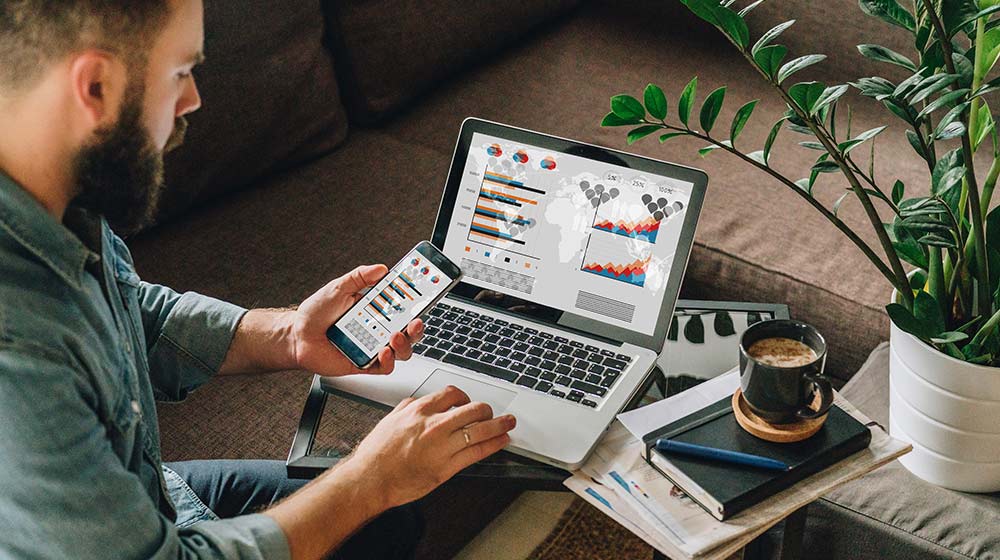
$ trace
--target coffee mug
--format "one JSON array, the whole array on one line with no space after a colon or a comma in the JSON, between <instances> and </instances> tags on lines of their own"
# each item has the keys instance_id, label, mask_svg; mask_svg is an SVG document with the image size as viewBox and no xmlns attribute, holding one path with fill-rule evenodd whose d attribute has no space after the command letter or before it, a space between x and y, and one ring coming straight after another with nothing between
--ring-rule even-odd
<instances>
[{"instance_id":1,"label":"coffee mug","mask_svg":"<svg viewBox=\"0 0 1000 560\"><path fill-rule=\"evenodd\" d=\"M798 321L783 319L778 319L756 323L743 332L740 343L740 377L741 389L745 400L755 414L770 423L790 423L800 419L816 418L827 413L834 400L832 387L828 379L823 376L826 356L826 343L822 336L814 327ZM815 410L810 407L818 393L820 397L820 407ZM767 355L769 348L787 351ZM755 343L765 342L754 348ZM757 357L751 355L751 348Z\"/></svg>"}]
</instances>

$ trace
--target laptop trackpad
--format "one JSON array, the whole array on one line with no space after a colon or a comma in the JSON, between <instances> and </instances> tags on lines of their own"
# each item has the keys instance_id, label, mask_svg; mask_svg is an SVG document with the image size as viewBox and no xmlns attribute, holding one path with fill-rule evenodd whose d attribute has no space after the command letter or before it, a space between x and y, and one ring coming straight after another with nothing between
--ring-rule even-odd
<instances>
[{"instance_id":1,"label":"laptop trackpad","mask_svg":"<svg viewBox=\"0 0 1000 560\"><path fill-rule=\"evenodd\" d=\"M457 387L465 392L473 402L478 401L488 403L492 408L495 416L502 414L508 407L516 395L516 392L478 381L468 377L443 370L437 368L411 396L417 398L437 391L449 385Z\"/></svg>"}]
</instances>

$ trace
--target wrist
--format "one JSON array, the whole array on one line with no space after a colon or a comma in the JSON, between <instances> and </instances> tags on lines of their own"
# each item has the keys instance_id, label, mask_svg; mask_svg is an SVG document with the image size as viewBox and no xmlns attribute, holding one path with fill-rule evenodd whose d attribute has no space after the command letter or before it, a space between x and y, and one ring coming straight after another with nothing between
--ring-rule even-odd
<instances>
[{"instance_id":1,"label":"wrist","mask_svg":"<svg viewBox=\"0 0 1000 560\"><path fill-rule=\"evenodd\" d=\"M282 357L283 367L280 369L303 369L299 359L299 345L295 328L296 309L283 309L281 310L276 310L272 319L272 330Z\"/></svg>"},{"instance_id":2,"label":"wrist","mask_svg":"<svg viewBox=\"0 0 1000 560\"><path fill-rule=\"evenodd\" d=\"M354 490L354 507L365 514L365 519L372 519L380 515L398 504L392 503L388 490L390 481L383 480L379 470L368 464L357 456L353 454L343 460L330 472L330 476L334 477L340 482L344 483Z\"/></svg>"}]
</instances>

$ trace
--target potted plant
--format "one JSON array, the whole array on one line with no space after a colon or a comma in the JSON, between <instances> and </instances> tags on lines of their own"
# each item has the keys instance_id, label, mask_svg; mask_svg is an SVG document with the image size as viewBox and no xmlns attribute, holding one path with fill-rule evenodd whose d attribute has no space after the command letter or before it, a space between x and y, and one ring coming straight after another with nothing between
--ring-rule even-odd
<instances>
[{"instance_id":1,"label":"potted plant","mask_svg":"<svg viewBox=\"0 0 1000 560\"><path fill-rule=\"evenodd\" d=\"M691 80L676 100L676 116L668 116L668 102L662 89L650 83L640 99L627 95L615 95L602 126L629 126L628 144L655 134L661 142L686 137L702 141L701 156L718 149L734 155L793 191L842 232L867 257L894 290L887 311L891 320L890 433L913 444L915 450L900 460L911 472L930 482L957 490L983 492L1000 491L1000 210L988 211L1000 170L1000 140L985 95L1000 88L1000 78L989 79L1000 53L1000 0L915 0L906 8L895 0L859 0L862 11L912 34L916 51L908 56L873 43L857 46L867 58L906 69L908 77L897 83L883 77L861 77L849 84L825 84L813 81L794 82L792 75L826 58L820 53L788 58L788 49L776 41L795 21L783 22L752 41L744 17L763 0L738 8L733 0L680 0L691 12L716 27L784 101L788 109L776 120L760 150L746 152L736 141L755 109L756 99L742 105L727 128L715 127L726 93L725 86L710 92L695 111L697 78ZM858 133L837 106L851 87L905 123L905 135L929 177L926 194L908 197L903 182L883 183L874 176L874 139L887 128L882 126ZM797 181L770 166L771 148L782 129L801 136L800 146L818 152L815 164ZM879 243L871 245L837 216L842 202L857 199ZM817 176L838 173L847 183L848 190L829 208L812 196ZM866 147L871 153L867 168L860 163Z\"/></svg>"}]
</instances>

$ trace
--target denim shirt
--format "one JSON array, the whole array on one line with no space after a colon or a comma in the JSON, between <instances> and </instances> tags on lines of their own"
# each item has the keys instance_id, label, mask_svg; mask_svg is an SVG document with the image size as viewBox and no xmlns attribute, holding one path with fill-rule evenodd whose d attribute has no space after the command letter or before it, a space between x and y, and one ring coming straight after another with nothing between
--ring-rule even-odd
<instances>
[{"instance_id":1,"label":"denim shirt","mask_svg":"<svg viewBox=\"0 0 1000 560\"><path fill-rule=\"evenodd\" d=\"M142 282L136 274L129 251L104 220L77 209L70 209L61 225L28 193L0 172L0 558L288 558L288 541L274 520L260 513L219 521L176 474L161 465L155 400L178 400L211 378L222 364L244 309L211 298Z\"/></svg>"}]
</instances>

